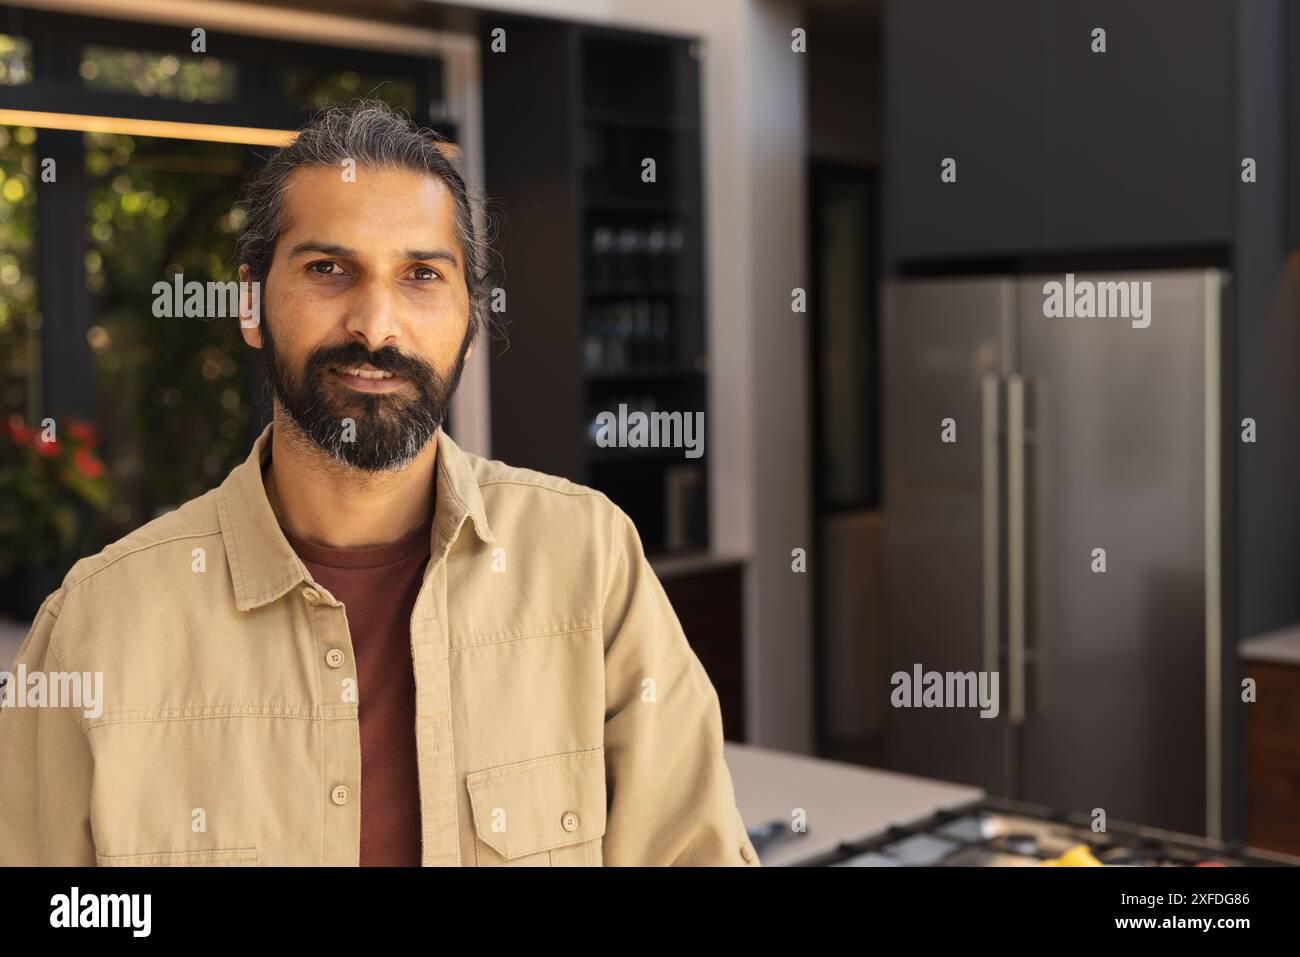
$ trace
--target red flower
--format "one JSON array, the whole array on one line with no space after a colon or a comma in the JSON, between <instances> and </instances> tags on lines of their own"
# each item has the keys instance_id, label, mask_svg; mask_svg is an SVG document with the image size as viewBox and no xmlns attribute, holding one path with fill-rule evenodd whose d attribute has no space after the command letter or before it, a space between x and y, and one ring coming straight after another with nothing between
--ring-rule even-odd
<instances>
[{"instance_id":1,"label":"red flower","mask_svg":"<svg viewBox=\"0 0 1300 957\"><path fill-rule=\"evenodd\" d=\"M98 437L92 424L83 420L74 419L65 426L65 434L77 443L93 448L98 443Z\"/></svg>"},{"instance_id":2,"label":"red flower","mask_svg":"<svg viewBox=\"0 0 1300 957\"><path fill-rule=\"evenodd\" d=\"M73 455L73 461L79 473L87 479L96 479L103 475L105 468L102 462L95 456L85 449L77 449Z\"/></svg>"},{"instance_id":3,"label":"red flower","mask_svg":"<svg viewBox=\"0 0 1300 957\"><path fill-rule=\"evenodd\" d=\"M34 447L38 455L47 458L54 458L59 454L60 448L60 444L58 440L45 441L43 438L37 437L34 442Z\"/></svg>"},{"instance_id":4,"label":"red flower","mask_svg":"<svg viewBox=\"0 0 1300 957\"><path fill-rule=\"evenodd\" d=\"M29 444L33 434L32 430L25 426L20 419L16 417L12 417L4 421L5 431L14 442L20 446Z\"/></svg>"}]
</instances>

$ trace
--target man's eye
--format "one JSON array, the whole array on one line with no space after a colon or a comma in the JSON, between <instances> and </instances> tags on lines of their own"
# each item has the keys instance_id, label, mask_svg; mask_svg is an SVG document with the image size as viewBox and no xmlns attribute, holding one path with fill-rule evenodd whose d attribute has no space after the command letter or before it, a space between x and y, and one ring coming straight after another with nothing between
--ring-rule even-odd
<instances>
[{"instance_id":1,"label":"man's eye","mask_svg":"<svg viewBox=\"0 0 1300 957\"><path fill-rule=\"evenodd\" d=\"M422 266L416 266L412 271L413 278L423 281L429 281L438 278L438 273L432 267Z\"/></svg>"},{"instance_id":2,"label":"man's eye","mask_svg":"<svg viewBox=\"0 0 1300 957\"><path fill-rule=\"evenodd\" d=\"M336 274L337 264L332 261L319 261L309 264L308 270L319 275L331 275Z\"/></svg>"}]
</instances>

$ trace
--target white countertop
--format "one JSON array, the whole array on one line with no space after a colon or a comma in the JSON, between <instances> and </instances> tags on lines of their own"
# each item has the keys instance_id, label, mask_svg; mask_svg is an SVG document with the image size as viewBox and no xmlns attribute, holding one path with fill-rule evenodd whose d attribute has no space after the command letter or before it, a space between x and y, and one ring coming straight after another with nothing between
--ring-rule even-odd
<instances>
[{"instance_id":1,"label":"white countertop","mask_svg":"<svg viewBox=\"0 0 1300 957\"><path fill-rule=\"evenodd\" d=\"M796 807L806 811L807 832L782 836L759 853L763 866L786 866L832 851L842 841L858 840L880 834L891 826L913 823L940 810L952 809L985 798L981 789L785 752L728 742L723 746L742 818L748 828L779 819L789 825Z\"/></svg>"},{"instance_id":2,"label":"white countertop","mask_svg":"<svg viewBox=\"0 0 1300 957\"><path fill-rule=\"evenodd\" d=\"M702 552L696 552L681 555L665 556L657 556L648 559L657 576L661 579L714 571L745 563L744 556L737 554Z\"/></svg>"},{"instance_id":3,"label":"white countertop","mask_svg":"<svg viewBox=\"0 0 1300 957\"><path fill-rule=\"evenodd\" d=\"M1300 623L1282 629L1253 636L1240 642L1238 646L1239 657L1244 660L1267 662L1292 665L1300 665Z\"/></svg>"}]
</instances>

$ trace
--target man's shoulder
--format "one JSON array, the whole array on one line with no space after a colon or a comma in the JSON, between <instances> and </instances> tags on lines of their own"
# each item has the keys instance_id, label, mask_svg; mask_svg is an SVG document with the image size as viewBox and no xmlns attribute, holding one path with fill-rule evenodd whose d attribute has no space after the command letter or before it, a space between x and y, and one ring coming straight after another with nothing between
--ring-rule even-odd
<instances>
[{"instance_id":1,"label":"man's shoulder","mask_svg":"<svg viewBox=\"0 0 1300 957\"><path fill-rule=\"evenodd\" d=\"M553 494L572 496L592 496L605 498L604 494L598 490L572 481L564 477L524 467L515 466L497 459L492 459L468 452L463 452L481 489L492 486L500 486L520 489L525 494L544 497Z\"/></svg>"},{"instance_id":2,"label":"man's shoulder","mask_svg":"<svg viewBox=\"0 0 1300 957\"><path fill-rule=\"evenodd\" d=\"M565 523L578 522L586 524L589 531L607 533L620 529L628 519L624 511L602 491L560 476L469 453L465 453L485 504L489 521L497 532L499 523L522 520L534 525L557 521Z\"/></svg>"},{"instance_id":3,"label":"man's shoulder","mask_svg":"<svg viewBox=\"0 0 1300 957\"><path fill-rule=\"evenodd\" d=\"M151 520L106 546L98 552L77 561L64 577L60 590L66 594L92 579L100 580L123 575L137 575L147 563L159 559L162 550L174 545L188 549L188 542L219 536L221 532L217 503L219 489L215 488Z\"/></svg>"}]
</instances>

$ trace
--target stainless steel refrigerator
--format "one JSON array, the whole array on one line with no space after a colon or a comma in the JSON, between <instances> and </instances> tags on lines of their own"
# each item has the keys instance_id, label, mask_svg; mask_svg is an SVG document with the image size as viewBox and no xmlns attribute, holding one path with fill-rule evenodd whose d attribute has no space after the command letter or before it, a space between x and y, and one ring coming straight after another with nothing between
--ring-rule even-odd
<instances>
[{"instance_id":1,"label":"stainless steel refrigerator","mask_svg":"<svg viewBox=\"0 0 1300 957\"><path fill-rule=\"evenodd\" d=\"M978 708L887 708L884 760L894 770L979 785L991 793L1087 814L1100 807L1111 818L1217 837L1220 806L1221 517L1220 344L1227 275L1218 270L894 280L883 284L883 326L886 673L998 671L999 716L981 719ZM1086 282L1110 296L1109 311L1121 311L1113 283L1150 282L1150 319L1058 317L1059 298L1049 303L1053 281L1076 291Z\"/></svg>"}]
</instances>

